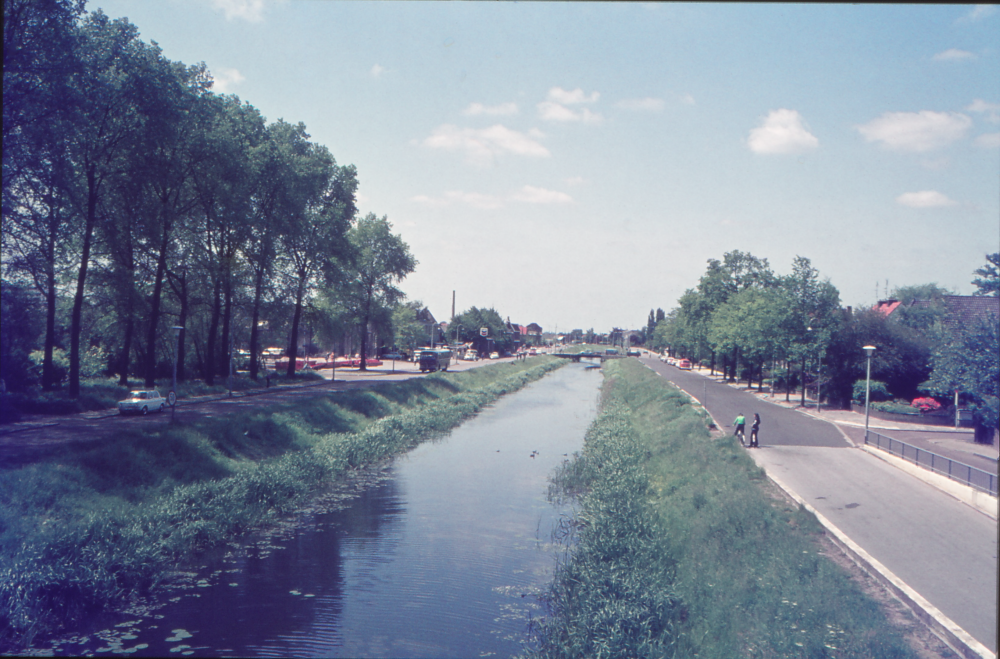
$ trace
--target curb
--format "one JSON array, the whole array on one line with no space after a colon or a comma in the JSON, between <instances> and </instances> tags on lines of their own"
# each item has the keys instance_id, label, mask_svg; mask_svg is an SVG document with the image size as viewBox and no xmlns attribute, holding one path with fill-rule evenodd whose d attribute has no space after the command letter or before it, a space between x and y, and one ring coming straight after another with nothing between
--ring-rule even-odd
<instances>
[{"instance_id":1,"label":"curb","mask_svg":"<svg viewBox=\"0 0 1000 659\"><path fill-rule=\"evenodd\" d=\"M998 498L972 487L958 482L920 466L911 463L887 452L871 446L862 444L858 447L871 455L957 499L961 502L996 520L998 519Z\"/></svg>"},{"instance_id":2,"label":"curb","mask_svg":"<svg viewBox=\"0 0 1000 659\"><path fill-rule=\"evenodd\" d=\"M772 474L768 473L768 477L784 492L806 510L813 514L831 535L834 542L854 563L878 581L911 610L931 631L960 656L969 659L996 659L997 655L980 642L974 638L858 545L808 503Z\"/></svg>"}]
</instances>

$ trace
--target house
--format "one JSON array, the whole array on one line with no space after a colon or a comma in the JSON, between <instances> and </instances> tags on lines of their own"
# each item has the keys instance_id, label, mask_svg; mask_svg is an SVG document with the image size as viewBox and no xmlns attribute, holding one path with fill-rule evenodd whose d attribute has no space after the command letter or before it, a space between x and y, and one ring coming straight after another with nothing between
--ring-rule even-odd
<instances>
[{"instance_id":1,"label":"house","mask_svg":"<svg viewBox=\"0 0 1000 659\"><path fill-rule=\"evenodd\" d=\"M1000 297L992 296L973 296L947 295L935 300L913 300L907 307L913 309L926 308L930 309L936 304L942 304L944 308L944 313L941 321L944 329L951 333L972 326L981 319L996 322L1000 319ZM902 304L898 299L880 300L873 308L887 317L897 310Z\"/></svg>"},{"instance_id":2,"label":"house","mask_svg":"<svg viewBox=\"0 0 1000 659\"><path fill-rule=\"evenodd\" d=\"M426 306L425 308L417 312L416 317L418 322L422 324L425 330L425 334L430 345L436 345L442 341L442 337L439 324Z\"/></svg>"},{"instance_id":3,"label":"house","mask_svg":"<svg viewBox=\"0 0 1000 659\"><path fill-rule=\"evenodd\" d=\"M873 308L876 311L887 317L893 313L901 304L900 300L893 299L879 300Z\"/></svg>"}]
</instances>

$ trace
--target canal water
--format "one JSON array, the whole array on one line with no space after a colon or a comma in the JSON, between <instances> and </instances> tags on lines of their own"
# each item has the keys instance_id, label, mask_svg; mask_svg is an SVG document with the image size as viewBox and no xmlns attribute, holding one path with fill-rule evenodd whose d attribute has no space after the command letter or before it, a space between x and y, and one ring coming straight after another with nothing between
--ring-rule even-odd
<instances>
[{"instance_id":1,"label":"canal water","mask_svg":"<svg viewBox=\"0 0 1000 659\"><path fill-rule=\"evenodd\" d=\"M582 447L583 437L596 412L601 371L581 364L569 364L520 391L507 396L443 438L419 446L354 487L354 492L335 491L277 533L223 552L180 580L161 605L137 607L131 614L110 619L100 631L63 640L44 650L73 655L198 656L282 657L291 656L358 657L510 657L521 651L530 618L542 613L538 597L551 580L556 558L562 548L552 542L552 531L565 511L547 500L548 479L557 466Z\"/></svg>"}]
</instances>

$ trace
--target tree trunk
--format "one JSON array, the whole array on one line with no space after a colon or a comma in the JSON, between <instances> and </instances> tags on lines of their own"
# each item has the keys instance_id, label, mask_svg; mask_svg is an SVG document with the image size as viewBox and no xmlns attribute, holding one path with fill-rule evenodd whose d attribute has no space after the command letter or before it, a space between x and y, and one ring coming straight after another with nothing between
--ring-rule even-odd
<instances>
[{"instance_id":1,"label":"tree trunk","mask_svg":"<svg viewBox=\"0 0 1000 659\"><path fill-rule=\"evenodd\" d=\"M97 204L97 185L96 176L92 171L88 171L88 194L86 218L82 246L82 250L73 307L71 317L69 393L72 398L78 398L80 393L80 341L82 330L82 312L93 231L96 222Z\"/></svg>"},{"instance_id":2,"label":"tree trunk","mask_svg":"<svg viewBox=\"0 0 1000 659\"><path fill-rule=\"evenodd\" d=\"M223 323L221 339L225 342L225 354L220 356L219 365L219 373L228 377L233 357L232 324L232 291L231 278L228 274L223 285L223 310L222 319Z\"/></svg>"},{"instance_id":3,"label":"tree trunk","mask_svg":"<svg viewBox=\"0 0 1000 659\"><path fill-rule=\"evenodd\" d=\"M252 317L250 339L250 377L255 381L258 376L258 356L261 352L259 345L259 321L263 284L263 267L257 271L252 312Z\"/></svg>"},{"instance_id":4,"label":"tree trunk","mask_svg":"<svg viewBox=\"0 0 1000 659\"><path fill-rule=\"evenodd\" d=\"M130 356L133 337L134 319L130 304L128 309L122 348L118 361L119 385L127 388L129 385L129 374Z\"/></svg>"},{"instance_id":5,"label":"tree trunk","mask_svg":"<svg viewBox=\"0 0 1000 659\"><path fill-rule=\"evenodd\" d=\"M185 380L185 372L184 368L185 360L185 349L186 327L189 303L186 286L186 272L182 281L182 287L183 295L180 300L180 314L178 320L178 326L182 328L179 332L177 338L177 379L180 383Z\"/></svg>"},{"instance_id":6,"label":"tree trunk","mask_svg":"<svg viewBox=\"0 0 1000 659\"><path fill-rule=\"evenodd\" d=\"M805 408L806 400L806 375L805 371L806 363L806 359L803 355L801 365L801 400L801 406Z\"/></svg>"},{"instance_id":7,"label":"tree trunk","mask_svg":"<svg viewBox=\"0 0 1000 659\"><path fill-rule=\"evenodd\" d=\"M996 431L996 429L983 424L977 418L974 423L974 442L978 444L992 445Z\"/></svg>"},{"instance_id":8,"label":"tree trunk","mask_svg":"<svg viewBox=\"0 0 1000 659\"><path fill-rule=\"evenodd\" d=\"M293 378L295 374L297 355L297 347L299 326L301 315L305 285L304 278L300 278L300 282L296 294L296 301L288 350L289 362L287 370L287 374L289 378Z\"/></svg>"},{"instance_id":9,"label":"tree trunk","mask_svg":"<svg viewBox=\"0 0 1000 659\"><path fill-rule=\"evenodd\" d=\"M788 360L784 360L784 366L785 376L786 402L790 402L791 380L790 363Z\"/></svg>"},{"instance_id":10,"label":"tree trunk","mask_svg":"<svg viewBox=\"0 0 1000 659\"><path fill-rule=\"evenodd\" d=\"M166 261L170 229L168 220L164 220L164 225L154 283L154 289L151 304L147 341L148 352L145 367L145 387L150 388L155 385L156 355L156 342L163 284L166 268Z\"/></svg>"},{"instance_id":11,"label":"tree trunk","mask_svg":"<svg viewBox=\"0 0 1000 659\"><path fill-rule=\"evenodd\" d=\"M55 337L56 295L56 286L54 264L54 231L50 231L50 239L47 247L46 282L46 329L44 349L43 374L42 383L44 391L51 391L55 383L55 370L53 360Z\"/></svg>"},{"instance_id":12,"label":"tree trunk","mask_svg":"<svg viewBox=\"0 0 1000 659\"><path fill-rule=\"evenodd\" d=\"M221 281L217 278L214 284L212 313L209 331L206 343L206 352L203 364L203 379L206 385L213 386L216 366L215 359L215 350L219 323L221 312Z\"/></svg>"},{"instance_id":13,"label":"tree trunk","mask_svg":"<svg viewBox=\"0 0 1000 659\"><path fill-rule=\"evenodd\" d=\"M182 275L177 275L169 271L167 272L168 280L177 297L180 308L177 325L182 328L176 338L177 346L177 353L175 357L177 364L177 379L179 383L185 379L184 364L186 324L189 311L189 299L186 283L187 271L185 270Z\"/></svg>"}]
</instances>

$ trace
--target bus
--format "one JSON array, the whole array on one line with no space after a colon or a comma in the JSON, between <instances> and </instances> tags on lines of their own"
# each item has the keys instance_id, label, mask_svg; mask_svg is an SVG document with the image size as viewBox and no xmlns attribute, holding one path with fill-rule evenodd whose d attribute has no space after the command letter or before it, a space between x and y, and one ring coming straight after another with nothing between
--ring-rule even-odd
<instances>
[{"instance_id":1,"label":"bus","mask_svg":"<svg viewBox=\"0 0 1000 659\"><path fill-rule=\"evenodd\" d=\"M452 351L447 349L424 349L419 352L418 361L421 373L429 371L433 372L438 370L447 371L452 357Z\"/></svg>"}]
</instances>

